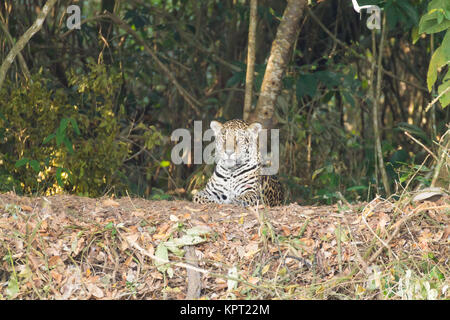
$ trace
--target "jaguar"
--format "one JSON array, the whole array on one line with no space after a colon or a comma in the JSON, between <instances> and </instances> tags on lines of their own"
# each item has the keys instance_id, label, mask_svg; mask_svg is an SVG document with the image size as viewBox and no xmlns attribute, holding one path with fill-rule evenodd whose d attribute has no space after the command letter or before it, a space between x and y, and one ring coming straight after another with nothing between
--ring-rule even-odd
<instances>
[{"instance_id":1,"label":"jaguar","mask_svg":"<svg viewBox=\"0 0 450 320\"><path fill-rule=\"evenodd\" d=\"M281 205L284 199L284 193L283 188L277 177L273 175L261 175L262 164L258 141L258 136L262 128L261 124L256 122L250 124L243 120L235 119L222 123L216 121L212 121L210 126L214 133L215 139L216 157L217 163L213 174L208 181L204 189L197 192L193 197L193 202L203 204L207 203L234 204L246 207L261 204L269 206L277 206Z\"/></svg>"}]
</instances>

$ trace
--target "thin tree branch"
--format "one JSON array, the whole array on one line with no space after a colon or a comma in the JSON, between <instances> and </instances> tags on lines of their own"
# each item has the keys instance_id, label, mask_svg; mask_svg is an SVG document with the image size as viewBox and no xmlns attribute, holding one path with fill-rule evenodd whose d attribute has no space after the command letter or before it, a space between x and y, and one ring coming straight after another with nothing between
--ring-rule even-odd
<instances>
[{"instance_id":1,"label":"thin tree branch","mask_svg":"<svg viewBox=\"0 0 450 320\"><path fill-rule=\"evenodd\" d=\"M437 162L438 160L437 156L432 152L432 151L419 141L406 131L404 131L405 135L406 135L410 138L415 142L425 149Z\"/></svg>"},{"instance_id":2,"label":"thin tree branch","mask_svg":"<svg viewBox=\"0 0 450 320\"><path fill-rule=\"evenodd\" d=\"M381 95L382 69L382 61L386 30L386 16L384 13L383 18L381 36L378 55L378 61L377 78L376 89L373 101L373 120L374 132L376 147L376 152L378 159L379 169L381 173L382 180L385 191L388 196L391 192L387 174L385 167L384 162L382 151L381 140L381 134L379 128L379 110ZM372 31L372 36L374 40L374 31ZM374 47L374 58L375 56L375 45Z\"/></svg>"},{"instance_id":3,"label":"thin tree branch","mask_svg":"<svg viewBox=\"0 0 450 320\"><path fill-rule=\"evenodd\" d=\"M30 72L27 65L25 60L20 51L18 55L19 62L25 77L28 81L31 77ZM7 25L4 23L4 19L0 10L0 26L5 34L7 39L11 43L11 47L15 46L14 45L14 41L12 37L9 32Z\"/></svg>"},{"instance_id":4,"label":"thin tree branch","mask_svg":"<svg viewBox=\"0 0 450 320\"><path fill-rule=\"evenodd\" d=\"M425 112L429 112L428 111L437 101L438 100L445 94L450 91L450 86L449 86L434 99L428 104L425 110Z\"/></svg>"},{"instance_id":5,"label":"thin tree branch","mask_svg":"<svg viewBox=\"0 0 450 320\"><path fill-rule=\"evenodd\" d=\"M87 18L83 20L80 22L80 26L84 24L92 21L101 20L109 17L106 15L100 14L102 15L97 15L93 17ZM58 37L63 38L64 38L70 34L77 29L71 29L67 31Z\"/></svg>"},{"instance_id":6,"label":"thin tree branch","mask_svg":"<svg viewBox=\"0 0 450 320\"><path fill-rule=\"evenodd\" d=\"M450 144L450 138L449 138L446 145L442 149L440 158L436 165L435 170L431 184L431 187L434 187L439 177L439 176L442 166L446 159L448 160L447 151L449 150Z\"/></svg>"},{"instance_id":7,"label":"thin tree branch","mask_svg":"<svg viewBox=\"0 0 450 320\"><path fill-rule=\"evenodd\" d=\"M201 103L197 100L185 89L181 86L167 66L162 63L159 59L157 55L146 43L143 38L139 35L124 21L114 14L107 11L103 14L109 18L125 31L134 37L136 41L142 45L147 53L152 57L158 67L169 79L175 86L181 95L185 100L193 109L197 116L200 116L200 111L198 107Z\"/></svg>"},{"instance_id":8,"label":"thin tree branch","mask_svg":"<svg viewBox=\"0 0 450 320\"><path fill-rule=\"evenodd\" d=\"M366 56L365 56L346 44L346 43L337 38L331 31L330 32L315 14L314 14L312 10L308 8L308 13L313 19L322 29L326 33L337 43L346 49L350 51L358 58L366 62L370 63ZM416 84L410 81L401 78L397 76L391 72L384 69L380 66L376 65L376 69L380 67L383 73L399 81L409 85L424 92L428 92L427 88Z\"/></svg>"},{"instance_id":9,"label":"thin tree branch","mask_svg":"<svg viewBox=\"0 0 450 320\"><path fill-rule=\"evenodd\" d=\"M5 60L2 64L0 68L0 90L6 77L6 74L8 70L15 58L21 51L33 36L36 33L41 29L44 22L49 12L55 4L57 0L48 0L38 15L37 18L31 27L25 32L11 49L7 56Z\"/></svg>"}]
</instances>

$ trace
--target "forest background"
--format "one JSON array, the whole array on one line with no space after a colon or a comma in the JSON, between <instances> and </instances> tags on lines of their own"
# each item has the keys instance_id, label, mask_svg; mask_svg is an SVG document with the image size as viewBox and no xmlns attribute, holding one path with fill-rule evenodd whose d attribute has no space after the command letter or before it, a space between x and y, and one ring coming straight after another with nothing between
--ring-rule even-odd
<instances>
[{"instance_id":1,"label":"forest background","mask_svg":"<svg viewBox=\"0 0 450 320\"><path fill-rule=\"evenodd\" d=\"M205 130L212 119L222 121L246 117L244 107L250 13L250 2L242 0L134 0L62 1L54 2L41 29L27 42L9 68L1 69L0 102L0 191L43 195L65 192L93 197L104 195L130 195L155 199L191 198L191 192L204 186L213 169L211 165L173 165L170 155L175 143L169 138L176 128L194 129L193 122L201 120ZM368 13L356 13L350 0L324 1L298 1L305 4L284 71L280 90L268 126L280 129L280 177L287 190L287 202L314 203L333 203L342 197L349 201L373 199L377 193L387 197L402 190L438 186L448 189L450 184L449 166L450 72L450 3L444 0L360 1L360 5L374 4L382 8L381 29L370 30L366 24ZM257 103L273 41L287 5L287 1L259 0L256 12L255 55L250 113L260 112ZM45 1L5 0L0 6L0 61L4 63L13 46L42 13ZM81 8L81 29L69 29L66 24L69 14L66 10L73 3Z\"/></svg>"}]
</instances>

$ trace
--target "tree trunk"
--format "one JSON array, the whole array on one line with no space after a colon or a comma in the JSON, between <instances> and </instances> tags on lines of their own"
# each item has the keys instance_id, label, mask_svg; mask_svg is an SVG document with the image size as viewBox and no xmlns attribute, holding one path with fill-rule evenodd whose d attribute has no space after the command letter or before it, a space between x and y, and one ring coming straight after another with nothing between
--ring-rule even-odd
<instances>
[{"instance_id":1,"label":"tree trunk","mask_svg":"<svg viewBox=\"0 0 450 320\"><path fill-rule=\"evenodd\" d=\"M299 22L306 4L306 0L289 0L285 10L274 41L272 45L271 53L267 65L257 106L251 113L249 117L250 122L256 121L262 124L264 128L269 129L273 127L274 122L273 117L276 100L280 92L282 84L282 76L287 66L291 47L295 40L299 27Z\"/></svg>"},{"instance_id":2,"label":"tree trunk","mask_svg":"<svg viewBox=\"0 0 450 320\"><path fill-rule=\"evenodd\" d=\"M249 24L248 45L247 64L246 79L245 96L243 114L243 119L247 120L250 114L252 101L253 85L254 73L255 57L256 37L257 15L257 0L250 0L250 15Z\"/></svg>"}]
</instances>

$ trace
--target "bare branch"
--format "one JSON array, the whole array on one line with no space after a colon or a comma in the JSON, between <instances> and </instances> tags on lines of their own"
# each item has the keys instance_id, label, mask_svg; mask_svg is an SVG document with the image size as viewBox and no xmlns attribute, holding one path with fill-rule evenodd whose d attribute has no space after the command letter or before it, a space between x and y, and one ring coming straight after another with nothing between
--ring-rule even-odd
<instances>
[{"instance_id":1,"label":"bare branch","mask_svg":"<svg viewBox=\"0 0 450 320\"><path fill-rule=\"evenodd\" d=\"M33 24L20 38L12 48L8 54L5 60L2 64L0 68L0 90L6 77L6 74L8 70L15 58L21 51L33 36L36 33L41 29L44 22L49 12L55 4L57 0L48 0L38 15L37 18Z\"/></svg>"},{"instance_id":2,"label":"bare branch","mask_svg":"<svg viewBox=\"0 0 450 320\"><path fill-rule=\"evenodd\" d=\"M109 18L113 21L121 28L128 33L134 37L136 41L142 45L147 53L152 57L158 67L169 79L175 86L180 94L191 107L195 111L196 115L200 115L200 111L198 107L201 103L194 98L186 89L181 86L167 66L162 63L159 59L157 55L146 43L143 38L139 35L125 22L116 15L112 13L105 11L104 15Z\"/></svg>"}]
</instances>

